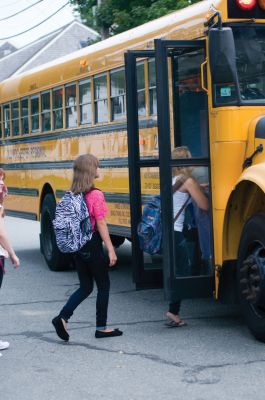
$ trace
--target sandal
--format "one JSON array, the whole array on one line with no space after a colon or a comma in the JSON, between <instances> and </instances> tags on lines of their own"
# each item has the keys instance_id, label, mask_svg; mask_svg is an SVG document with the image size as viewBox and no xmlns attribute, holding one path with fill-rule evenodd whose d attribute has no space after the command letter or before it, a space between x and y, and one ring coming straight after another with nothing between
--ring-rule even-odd
<instances>
[{"instance_id":1,"label":"sandal","mask_svg":"<svg viewBox=\"0 0 265 400\"><path fill-rule=\"evenodd\" d=\"M169 320L164 324L168 327L172 327L170 328L177 327L182 327L187 325L187 323L181 320L178 322L176 322L172 320Z\"/></svg>"}]
</instances>

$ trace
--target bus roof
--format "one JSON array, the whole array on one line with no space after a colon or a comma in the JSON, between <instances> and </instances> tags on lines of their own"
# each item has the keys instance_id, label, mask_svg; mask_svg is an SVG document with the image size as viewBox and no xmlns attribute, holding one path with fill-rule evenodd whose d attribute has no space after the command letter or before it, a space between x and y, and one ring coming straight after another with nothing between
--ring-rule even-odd
<instances>
[{"instance_id":1,"label":"bus roof","mask_svg":"<svg viewBox=\"0 0 265 400\"><path fill-rule=\"evenodd\" d=\"M165 37L168 39L189 39L202 37L205 29L203 25L207 13L212 5L219 8L221 4L225 0L203 0L186 8L176 11L158 19L154 20L132 29L59 58L18 75L7 79L0 84L0 104L4 102L33 93L77 79L97 73L101 73L109 69L122 65L124 54L127 50L153 48L153 42L155 38Z\"/></svg>"}]
</instances>

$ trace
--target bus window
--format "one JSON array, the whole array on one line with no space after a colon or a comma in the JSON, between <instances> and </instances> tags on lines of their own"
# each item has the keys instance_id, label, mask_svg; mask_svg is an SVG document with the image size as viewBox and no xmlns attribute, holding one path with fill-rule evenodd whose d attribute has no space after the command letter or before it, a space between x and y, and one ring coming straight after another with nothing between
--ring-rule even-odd
<instances>
[{"instance_id":1,"label":"bus window","mask_svg":"<svg viewBox=\"0 0 265 400\"><path fill-rule=\"evenodd\" d=\"M153 60L149 60L148 63L148 79L149 99L149 109L150 115L156 115L157 113L157 107L156 88L156 80L155 61Z\"/></svg>"},{"instance_id":2,"label":"bus window","mask_svg":"<svg viewBox=\"0 0 265 400\"><path fill-rule=\"evenodd\" d=\"M10 108L9 103L4 105L4 113L3 117L4 127L4 136L5 138L10 137Z\"/></svg>"},{"instance_id":3,"label":"bus window","mask_svg":"<svg viewBox=\"0 0 265 400\"><path fill-rule=\"evenodd\" d=\"M247 27L245 29L234 27L233 28L236 52L236 60L238 72L238 76L241 95L242 100L248 102L259 102L264 103L265 97L265 75L264 71L265 55L265 47L264 43L265 37L265 31L264 27ZM226 92L224 92L225 96Z\"/></svg>"},{"instance_id":4,"label":"bus window","mask_svg":"<svg viewBox=\"0 0 265 400\"><path fill-rule=\"evenodd\" d=\"M174 91L174 110L175 132L175 146L188 146L193 156L198 157L207 156L208 152L208 147L207 96L201 87L200 74L200 66L205 59L204 50L200 50L185 52L181 54L174 56L173 67Z\"/></svg>"},{"instance_id":5,"label":"bus window","mask_svg":"<svg viewBox=\"0 0 265 400\"><path fill-rule=\"evenodd\" d=\"M13 101L11 104L11 108L12 126L12 136L18 136L20 132L19 131L19 102L17 101Z\"/></svg>"},{"instance_id":6,"label":"bus window","mask_svg":"<svg viewBox=\"0 0 265 400\"><path fill-rule=\"evenodd\" d=\"M81 125L86 124L91 124L91 81L89 80L79 81L79 99L80 119L80 123Z\"/></svg>"},{"instance_id":7,"label":"bus window","mask_svg":"<svg viewBox=\"0 0 265 400\"><path fill-rule=\"evenodd\" d=\"M33 95L35 96L31 96L30 100L31 108L30 106L31 114L31 131L32 133L39 132L39 95Z\"/></svg>"},{"instance_id":8,"label":"bus window","mask_svg":"<svg viewBox=\"0 0 265 400\"><path fill-rule=\"evenodd\" d=\"M55 88L57 89L53 89L53 129L59 129L63 128L63 89L61 88Z\"/></svg>"},{"instance_id":9,"label":"bus window","mask_svg":"<svg viewBox=\"0 0 265 400\"><path fill-rule=\"evenodd\" d=\"M105 73L104 75L96 76L94 78L94 93L95 115L95 123L106 122L108 121L108 101L107 96L108 98L107 91L107 76Z\"/></svg>"},{"instance_id":10,"label":"bus window","mask_svg":"<svg viewBox=\"0 0 265 400\"><path fill-rule=\"evenodd\" d=\"M110 75L111 87L111 120L119 120L125 118L125 72L123 68L122 70L120 70L112 71Z\"/></svg>"},{"instance_id":11,"label":"bus window","mask_svg":"<svg viewBox=\"0 0 265 400\"><path fill-rule=\"evenodd\" d=\"M143 62L137 64L137 83L138 103L138 115L141 116L145 116L146 114L146 110L145 91L145 85L144 68L144 64Z\"/></svg>"},{"instance_id":12,"label":"bus window","mask_svg":"<svg viewBox=\"0 0 265 400\"><path fill-rule=\"evenodd\" d=\"M65 102L66 122L66 128L72 128L77 126L77 118L76 97L76 85L75 83L70 85L65 86Z\"/></svg>"},{"instance_id":13,"label":"bus window","mask_svg":"<svg viewBox=\"0 0 265 400\"><path fill-rule=\"evenodd\" d=\"M50 91L41 94L41 115L42 131L46 132L51 130L51 120L50 101Z\"/></svg>"},{"instance_id":14,"label":"bus window","mask_svg":"<svg viewBox=\"0 0 265 400\"><path fill-rule=\"evenodd\" d=\"M29 113L28 98L23 98L21 101L21 121L22 135L28 134L29 132L29 123L28 119Z\"/></svg>"}]
</instances>

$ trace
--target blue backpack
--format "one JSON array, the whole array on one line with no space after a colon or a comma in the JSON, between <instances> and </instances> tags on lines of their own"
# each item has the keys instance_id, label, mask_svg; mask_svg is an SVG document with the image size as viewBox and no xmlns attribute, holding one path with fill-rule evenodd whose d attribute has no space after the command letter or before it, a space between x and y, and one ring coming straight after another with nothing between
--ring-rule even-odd
<instances>
[{"instance_id":1,"label":"blue backpack","mask_svg":"<svg viewBox=\"0 0 265 400\"><path fill-rule=\"evenodd\" d=\"M55 214L55 219L53 220L53 224L57 246L62 253L72 253L79 250L91 239L93 232L89 213L83 193L75 194L71 191L67 191L60 201L57 204Z\"/></svg>"},{"instance_id":2,"label":"blue backpack","mask_svg":"<svg viewBox=\"0 0 265 400\"><path fill-rule=\"evenodd\" d=\"M141 220L138 225L137 229L140 247L143 251L152 255L155 254L161 254L162 250L162 233L161 210L161 206L160 195L156 195L150 199L148 203L144 207Z\"/></svg>"},{"instance_id":3,"label":"blue backpack","mask_svg":"<svg viewBox=\"0 0 265 400\"><path fill-rule=\"evenodd\" d=\"M137 230L139 241L140 248L145 252L152 255L155 254L162 254L162 231L161 210L161 206L160 195L156 195L150 199L148 203L144 207L141 220L138 225ZM177 220L181 213L184 211L190 200L190 194L180 209L173 219L173 224Z\"/></svg>"}]
</instances>

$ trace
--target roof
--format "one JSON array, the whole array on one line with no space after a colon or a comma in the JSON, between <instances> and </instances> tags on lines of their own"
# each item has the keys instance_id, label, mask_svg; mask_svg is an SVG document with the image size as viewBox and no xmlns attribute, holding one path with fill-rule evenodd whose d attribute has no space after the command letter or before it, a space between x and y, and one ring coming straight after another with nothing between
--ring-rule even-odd
<instances>
[{"instance_id":1,"label":"roof","mask_svg":"<svg viewBox=\"0 0 265 400\"><path fill-rule=\"evenodd\" d=\"M81 46L80 42L89 39L95 40L99 36L97 32L75 20L70 23L57 30L52 32L25 46L0 59L0 81L4 80L11 76L16 75L27 70L40 65L48 61L52 61L58 57L65 55L80 48Z\"/></svg>"}]
</instances>

